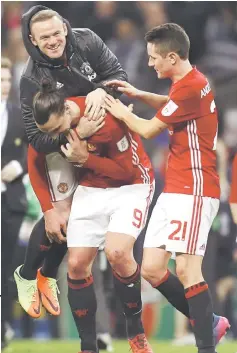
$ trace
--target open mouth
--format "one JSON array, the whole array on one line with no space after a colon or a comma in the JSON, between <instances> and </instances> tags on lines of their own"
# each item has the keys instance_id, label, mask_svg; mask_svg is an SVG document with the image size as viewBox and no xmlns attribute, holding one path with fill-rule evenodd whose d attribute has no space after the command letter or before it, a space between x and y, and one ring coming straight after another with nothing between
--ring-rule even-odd
<instances>
[{"instance_id":1,"label":"open mouth","mask_svg":"<svg viewBox=\"0 0 237 353\"><path fill-rule=\"evenodd\" d=\"M57 51L60 46L60 44L58 45L57 46L48 48L49 50L53 51Z\"/></svg>"}]
</instances>

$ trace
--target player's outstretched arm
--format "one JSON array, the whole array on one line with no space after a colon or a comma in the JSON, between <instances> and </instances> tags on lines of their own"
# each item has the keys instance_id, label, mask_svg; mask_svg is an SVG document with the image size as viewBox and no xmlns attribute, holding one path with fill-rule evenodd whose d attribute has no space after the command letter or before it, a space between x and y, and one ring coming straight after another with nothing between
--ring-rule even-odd
<instances>
[{"instance_id":1,"label":"player's outstretched arm","mask_svg":"<svg viewBox=\"0 0 237 353\"><path fill-rule=\"evenodd\" d=\"M45 169L45 155L36 151L30 144L28 150L27 163L28 161L28 172L32 187L40 203L43 212L47 211L53 208L52 202L51 201L51 197L48 185L48 182Z\"/></svg>"},{"instance_id":2,"label":"player's outstretched arm","mask_svg":"<svg viewBox=\"0 0 237 353\"><path fill-rule=\"evenodd\" d=\"M125 94L128 96L141 100L146 104L158 110L159 109L167 102L168 98L168 96L163 95L159 95L152 93L140 90L136 88L127 82L123 81L115 80L113 80L106 83L106 86L114 87L115 88L120 92Z\"/></svg>"},{"instance_id":3,"label":"player's outstretched arm","mask_svg":"<svg viewBox=\"0 0 237 353\"><path fill-rule=\"evenodd\" d=\"M133 131L137 133L141 136L147 139L152 138L158 135L165 129L169 126L160 120L155 117L153 119L149 120L144 119L140 118L131 112L127 106L126 106L120 101L116 99L116 100L111 96L107 95L105 101L105 106L108 111L116 118L122 121Z\"/></svg>"},{"instance_id":4,"label":"player's outstretched arm","mask_svg":"<svg viewBox=\"0 0 237 353\"><path fill-rule=\"evenodd\" d=\"M63 234L61 228L66 235L66 225L67 221L53 206L49 189L48 184L45 168L45 155L34 150L32 146L29 144L28 153L28 171L31 183L34 191L40 203L42 210L44 214L45 224L45 228L47 236L51 242L55 241L59 243L66 242L66 239Z\"/></svg>"}]
</instances>

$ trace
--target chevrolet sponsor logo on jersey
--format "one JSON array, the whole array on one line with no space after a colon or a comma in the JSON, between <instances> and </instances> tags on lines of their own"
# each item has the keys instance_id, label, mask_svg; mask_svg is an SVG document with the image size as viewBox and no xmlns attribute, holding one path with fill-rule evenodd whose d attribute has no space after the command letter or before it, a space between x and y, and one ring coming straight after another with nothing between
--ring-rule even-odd
<instances>
[{"instance_id":1,"label":"chevrolet sponsor logo on jersey","mask_svg":"<svg viewBox=\"0 0 237 353\"><path fill-rule=\"evenodd\" d=\"M178 105L174 102L171 99L163 108L161 112L162 115L165 116L170 116L178 109Z\"/></svg>"},{"instance_id":2,"label":"chevrolet sponsor logo on jersey","mask_svg":"<svg viewBox=\"0 0 237 353\"><path fill-rule=\"evenodd\" d=\"M92 69L89 63L90 62L83 62L83 63L80 68L81 73L86 76L87 76L89 81L93 81L97 76L96 72Z\"/></svg>"}]
</instances>

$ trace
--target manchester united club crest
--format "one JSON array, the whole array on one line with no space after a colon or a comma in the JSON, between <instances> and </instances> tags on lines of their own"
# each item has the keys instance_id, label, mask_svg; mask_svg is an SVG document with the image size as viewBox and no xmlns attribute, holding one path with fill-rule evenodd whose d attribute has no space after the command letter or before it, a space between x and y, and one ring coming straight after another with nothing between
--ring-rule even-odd
<instances>
[{"instance_id":1,"label":"manchester united club crest","mask_svg":"<svg viewBox=\"0 0 237 353\"><path fill-rule=\"evenodd\" d=\"M97 75L95 71L93 70L88 62L83 62L83 63L80 68L81 73L86 76L87 76L90 81L94 80L95 79Z\"/></svg>"},{"instance_id":2,"label":"manchester united club crest","mask_svg":"<svg viewBox=\"0 0 237 353\"><path fill-rule=\"evenodd\" d=\"M63 182L59 184L58 183L57 190L61 193L66 193L68 190L68 184L64 182Z\"/></svg>"},{"instance_id":3,"label":"manchester united club crest","mask_svg":"<svg viewBox=\"0 0 237 353\"><path fill-rule=\"evenodd\" d=\"M97 147L93 144L89 143L87 144L88 150L89 152L93 152L96 151Z\"/></svg>"}]
</instances>

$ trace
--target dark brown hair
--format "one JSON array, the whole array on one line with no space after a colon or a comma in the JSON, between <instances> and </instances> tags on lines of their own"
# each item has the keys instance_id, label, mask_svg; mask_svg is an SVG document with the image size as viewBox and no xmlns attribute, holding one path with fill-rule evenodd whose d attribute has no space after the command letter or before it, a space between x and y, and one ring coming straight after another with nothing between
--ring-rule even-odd
<instances>
[{"instance_id":1,"label":"dark brown hair","mask_svg":"<svg viewBox=\"0 0 237 353\"><path fill-rule=\"evenodd\" d=\"M40 125L44 125L49 119L51 114L57 114L61 116L65 112L64 98L63 94L58 90L57 90L55 85L49 79L44 79L41 84L41 90L35 96L33 100L33 108L34 118L36 122Z\"/></svg>"},{"instance_id":2,"label":"dark brown hair","mask_svg":"<svg viewBox=\"0 0 237 353\"><path fill-rule=\"evenodd\" d=\"M167 55L170 52L174 52L178 54L181 59L186 60L189 56L190 42L189 38L187 34L183 28L177 24L173 23L167 23L162 25L155 27L148 31L145 36L145 40L149 43L153 43L159 45L159 53L163 56Z\"/></svg>"}]
</instances>

